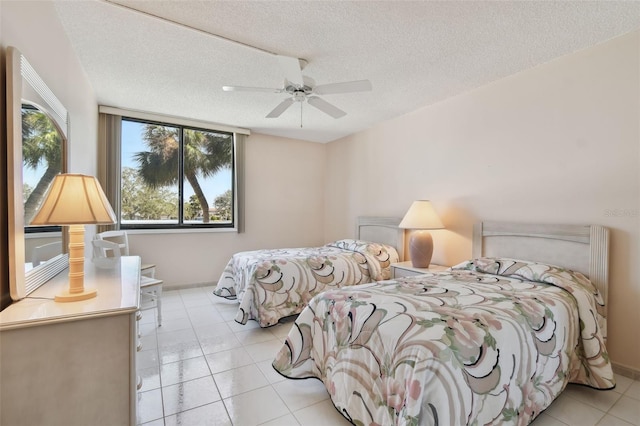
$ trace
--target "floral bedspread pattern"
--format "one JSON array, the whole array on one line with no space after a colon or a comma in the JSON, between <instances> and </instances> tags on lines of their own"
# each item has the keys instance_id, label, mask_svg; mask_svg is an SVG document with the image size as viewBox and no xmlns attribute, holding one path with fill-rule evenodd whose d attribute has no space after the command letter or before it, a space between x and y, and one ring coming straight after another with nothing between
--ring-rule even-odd
<instances>
[{"instance_id":1,"label":"floral bedspread pattern","mask_svg":"<svg viewBox=\"0 0 640 426\"><path fill-rule=\"evenodd\" d=\"M250 319L256 319L261 327L266 327L276 324L281 318L300 313L312 297L325 290L371 282L390 278L390 264L398 261L399 257L395 248L387 245L356 240L339 240L321 247L260 250L235 253L226 266L213 293L229 299L236 299L241 303L235 320L243 325Z\"/></svg>"},{"instance_id":2,"label":"floral bedspread pattern","mask_svg":"<svg viewBox=\"0 0 640 426\"><path fill-rule=\"evenodd\" d=\"M580 273L557 266L523 260L506 258L479 258L456 266L454 268L471 270L504 276L551 284L560 287L573 294L576 298L581 298L584 303L579 303L577 307L582 308L589 306L596 314L598 330L605 339L607 331L604 305L604 301L600 293L587 277ZM595 350L591 352L597 353L600 346L604 346L603 342L593 341ZM595 331L591 329L585 329L582 334L588 336ZM574 286L565 283L572 282L582 291L578 292L573 290ZM590 298L584 294L585 290L594 296ZM581 318L589 313L582 311Z\"/></svg>"},{"instance_id":3,"label":"floral bedspread pattern","mask_svg":"<svg viewBox=\"0 0 640 426\"><path fill-rule=\"evenodd\" d=\"M571 381L606 390L614 386L613 374L598 326L594 304L591 286L559 273L552 278L563 287L516 278L481 273L474 270L454 270L324 292L313 299L297 319L272 366L287 378L317 377L323 381L337 410L356 425L442 425L529 424Z\"/></svg>"}]
</instances>

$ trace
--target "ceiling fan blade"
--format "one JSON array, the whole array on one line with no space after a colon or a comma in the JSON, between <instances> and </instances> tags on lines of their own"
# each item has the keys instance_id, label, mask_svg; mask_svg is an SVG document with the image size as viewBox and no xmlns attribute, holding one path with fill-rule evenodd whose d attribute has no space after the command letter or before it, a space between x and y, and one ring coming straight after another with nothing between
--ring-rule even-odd
<instances>
[{"instance_id":1,"label":"ceiling fan blade","mask_svg":"<svg viewBox=\"0 0 640 426\"><path fill-rule=\"evenodd\" d=\"M278 61L286 79L291 83L297 86L304 86L304 82L302 76L302 72L299 59L287 56L277 55Z\"/></svg>"},{"instance_id":2,"label":"ceiling fan blade","mask_svg":"<svg viewBox=\"0 0 640 426\"><path fill-rule=\"evenodd\" d=\"M321 98L314 96L310 96L307 100L309 104L315 107L325 113L337 119L346 115L346 113L335 106L327 102Z\"/></svg>"},{"instance_id":3,"label":"ceiling fan blade","mask_svg":"<svg viewBox=\"0 0 640 426\"><path fill-rule=\"evenodd\" d=\"M322 95L330 94L334 94L355 92L372 91L372 83L368 80L358 80L360 81L355 81L336 83L327 84L316 86L313 90L314 93Z\"/></svg>"},{"instance_id":4,"label":"ceiling fan blade","mask_svg":"<svg viewBox=\"0 0 640 426\"><path fill-rule=\"evenodd\" d=\"M229 92L232 91L245 91L256 92L277 93L281 93L285 90L282 89L270 88L252 87L234 86L223 86L222 89Z\"/></svg>"},{"instance_id":5,"label":"ceiling fan blade","mask_svg":"<svg viewBox=\"0 0 640 426\"><path fill-rule=\"evenodd\" d=\"M277 118L292 105L295 101L291 98L287 98L274 108L266 117L267 118Z\"/></svg>"}]
</instances>

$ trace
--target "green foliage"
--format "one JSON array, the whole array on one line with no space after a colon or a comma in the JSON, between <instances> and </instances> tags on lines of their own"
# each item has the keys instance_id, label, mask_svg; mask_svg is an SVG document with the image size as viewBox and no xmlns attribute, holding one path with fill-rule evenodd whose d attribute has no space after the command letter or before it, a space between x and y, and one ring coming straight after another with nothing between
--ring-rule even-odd
<instances>
[{"instance_id":1,"label":"green foliage","mask_svg":"<svg viewBox=\"0 0 640 426\"><path fill-rule=\"evenodd\" d=\"M62 139L58 130L48 116L37 109L23 108L22 113L23 161L25 166L34 169L43 164L54 169L59 172L62 165Z\"/></svg>"},{"instance_id":2,"label":"green foliage","mask_svg":"<svg viewBox=\"0 0 640 426\"><path fill-rule=\"evenodd\" d=\"M159 188L155 189L151 186L146 184L135 169L127 167L123 169L122 174L121 207L123 220L152 220L177 219L178 213L178 194L167 188Z\"/></svg>"},{"instance_id":3,"label":"green foliage","mask_svg":"<svg viewBox=\"0 0 640 426\"><path fill-rule=\"evenodd\" d=\"M233 206L232 191L228 189L226 192L219 196L215 198L214 203L215 212L215 216L216 220L223 221L231 221L233 213Z\"/></svg>"},{"instance_id":4,"label":"green foliage","mask_svg":"<svg viewBox=\"0 0 640 426\"><path fill-rule=\"evenodd\" d=\"M201 209L199 201L195 195L191 195L188 202L184 203L184 212L183 212L185 220L193 220L201 214Z\"/></svg>"},{"instance_id":5,"label":"green foliage","mask_svg":"<svg viewBox=\"0 0 640 426\"><path fill-rule=\"evenodd\" d=\"M29 197L33 190L33 187L26 183L23 183L23 201L26 201Z\"/></svg>"}]
</instances>

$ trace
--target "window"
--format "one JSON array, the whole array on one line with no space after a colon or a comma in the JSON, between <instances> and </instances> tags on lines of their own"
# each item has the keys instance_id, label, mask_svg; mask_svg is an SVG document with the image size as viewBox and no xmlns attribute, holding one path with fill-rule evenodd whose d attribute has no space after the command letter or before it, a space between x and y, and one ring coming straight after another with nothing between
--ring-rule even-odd
<instances>
[{"instance_id":1,"label":"window","mask_svg":"<svg viewBox=\"0 0 640 426\"><path fill-rule=\"evenodd\" d=\"M121 122L120 224L122 229L149 228L170 228L209 227L234 228L235 186L234 133L124 117Z\"/></svg>"},{"instance_id":2,"label":"window","mask_svg":"<svg viewBox=\"0 0 640 426\"><path fill-rule=\"evenodd\" d=\"M201 231L214 230L243 232L243 202L244 146L245 136L250 134L250 130L190 119L104 106L100 106L98 126L98 165L97 176L118 218L115 228L134 230L178 230ZM114 229L109 225L98 225L98 232Z\"/></svg>"}]
</instances>

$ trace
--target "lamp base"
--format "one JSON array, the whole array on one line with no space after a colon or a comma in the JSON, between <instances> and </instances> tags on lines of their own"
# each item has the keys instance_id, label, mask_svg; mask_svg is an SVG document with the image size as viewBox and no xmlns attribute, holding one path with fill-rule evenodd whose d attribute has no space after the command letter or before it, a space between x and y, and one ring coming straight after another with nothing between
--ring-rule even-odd
<instances>
[{"instance_id":1,"label":"lamp base","mask_svg":"<svg viewBox=\"0 0 640 426\"><path fill-rule=\"evenodd\" d=\"M97 289L84 289L84 225L70 225L69 230L69 284L68 289L63 291L55 296L55 302L70 302L86 300L97 296Z\"/></svg>"},{"instance_id":2,"label":"lamp base","mask_svg":"<svg viewBox=\"0 0 640 426\"><path fill-rule=\"evenodd\" d=\"M85 300L92 298L97 296L97 289L86 289L81 292L77 293L71 293L68 291L64 291L56 295L55 294L54 302L71 302Z\"/></svg>"},{"instance_id":3,"label":"lamp base","mask_svg":"<svg viewBox=\"0 0 640 426\"><path fill-rule=\"evenodd\" d=\"M418 268L428 268L432 257L433 249L433 241L430 232L423 230L415 230L411 233L410 240L410 257L413 267Z\"/></svg>"}]
</instances>

